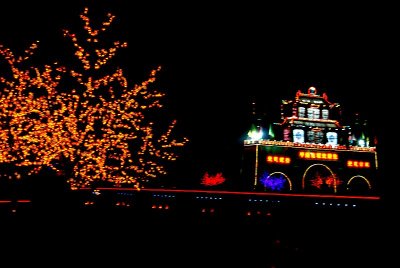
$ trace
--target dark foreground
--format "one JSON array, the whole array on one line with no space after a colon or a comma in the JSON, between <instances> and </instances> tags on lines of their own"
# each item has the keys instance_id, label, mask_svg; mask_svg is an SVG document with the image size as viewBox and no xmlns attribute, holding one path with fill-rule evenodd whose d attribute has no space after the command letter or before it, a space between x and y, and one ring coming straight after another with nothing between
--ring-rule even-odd
<instances>
[{"instance_id":1,"label":"dark foreground","mask_svg":"<svg viewBox=\"0 0 400 268\"><path fill-rule=\"evenodd\" d=\"M15 252L33 253L38 249L47 256L41 260L47 261L50 255L66 262L73 260L72 256L80 256L79 263L86 260L91 266L108 263L114 267L120 267L122 263L128 263L130 267L202 267L388 267L389 255L389 244L398 242L392 237L381 200L333 199L323 199L289 198L265 196L245 196L245 200L238 196L203 193L194 193L182 195L165 192L150 192L138 195L125 191L112 192L104 191L100 193L88 191L67 197L49 196L18 203L2 203L1 208L1 217L5 236L11 235L11 241L3 239L3 244L8 243ZM16 262L27 260L23 258L15 258Z\"/></svg>"}]
</instances>

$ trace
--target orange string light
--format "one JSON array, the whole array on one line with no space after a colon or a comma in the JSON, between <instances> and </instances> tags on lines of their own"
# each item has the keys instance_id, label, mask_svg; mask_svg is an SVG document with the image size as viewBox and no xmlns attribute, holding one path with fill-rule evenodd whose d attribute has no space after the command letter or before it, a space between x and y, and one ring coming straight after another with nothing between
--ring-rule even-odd
<instances>
[{"instance_id":1,"label":"orange string light","mask_svg":"<svg viewBox=\"0 0 400 268\"><path fill-rule=\"evenodd\" d=\"M127 42L115 41L112 48L101 48L100 34L109 28L115 17L109 13L99 29L94 29L88 16L88 10L86 7L81 17L84 25L83 29L88 38L80 38L69 30L64 30L64 36L70 40L75 50L74 54L81 66L69 68L55 64L51 66L22 68L21 63L27 60L37 48L37 41L19 57L15 57L11 50L0 46L0 54L10 66L11 76L0 77L0 81L4 86L0 99L0 163L7 163L31 168L30 174L38 172L44 167L48 167L68 177L71 188L87 187L96 183L108 182L117 185L128 184L138 188L143 187L144 183L166 173L166 163L177 159L175 148L184 146L189 139L176 140L171 136L177 121L173 120L164 133L160 133L160 127L149 120L147 116L163 106L159 101L166 95L153 89L156 77L161 67L151 71L149 78L140 84L130 86L122 70L117 68L110 74L104 74L103 68L120 48L127 48ZM71 78L77 82L71 87L67 87L61 82Z\"/></svg>"}]
</instances>

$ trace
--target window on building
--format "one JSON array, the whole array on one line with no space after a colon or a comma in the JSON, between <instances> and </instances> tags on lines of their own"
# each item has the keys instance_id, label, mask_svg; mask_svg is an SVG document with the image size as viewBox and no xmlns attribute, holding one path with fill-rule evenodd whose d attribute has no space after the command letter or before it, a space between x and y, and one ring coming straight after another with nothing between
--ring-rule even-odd
<instances>
[{"instance_id":1,"label":"window on building","mask_svg":"<svg viewBox=\"0 0 400 268\"><path fill-rule=\"evenodd\" d=\"M323 109L322 112L322 119L329 119L329 111L327 109Z\"/></svg>"},{"instance_id":2,"label":"window on building","mask_svg":"<svg viewBox=\"0 0 400 268\"><path fill-rule=\"evenodd\" d=\"M308 108L307 111L307 115L309 119L319 119L320 117L320 110L317 108Z\"/></svg>"},{"instance_id":3,"label":"window on building","mask_svg":"<svg viewBox=\"0 0 400 268\"><path fill-rule=\"evenodd\" d=\"M308 108L307 111L307 116L309 119L313 119L313 108Z\"/></svg>"},{"instance_id":4,"label":"window on building","mask_svg":"<svg viewBox=\"0 0 400 268\"><path fill-rule=\"evenodd\" d=\"M294 129L293 132L293 142L300 143L304 143L304 130L300 129Z\"/></svg>"},{"instance_id":5,"label":"window on building","mask_svg":"<svg viewBox=\"0 0 400 268\"><path fill-rule=\"evenodd\" d=\"M290 130L286 128L283 130L283 140L286 141L290 141Z\"/></svg>"},{"instance_id":6,"label":"window on building","mask_svg":"<svg viewBox=\"0 0 400 268\"><path fill-rule=\"evenodd\" d=\"M335 146L337 145L338 136L336 132L327 132L326 135L327 140L327 144Z\"/></svg>"},{"instance_id":7,"label":"window on building","mask_svg":"<svg viewBox=\"0 0 400 268\"><path fill-rule=\"evenodd\" d=\"M307 141L313 143L314 141L314 131L310 130L307 132Z\"/></svg>"},{"instance_id":8,"label":"window on building","mask_svg":"<svg viewBox=\"0 0 400 268\"><path fill-rule=\"evenodd\" d=\"M321 145L324 141L324 133L318 128L317 128L307 131L307 142L314 143L321 143Z\"/></svg>"},{"instance_id":9,"label":"window on building","mask_svg":"<svg viewBox=\"0 0 400 268\"><path fill-rule=\"evenodd\" d=\"M314 108L314 119L320 119L320 109Z\"/></svg>"},{"instance_id":10,"label":"window on building","mask_svg":"<svg viewBox=\"0 0 400 268\"><path fill-rule=\"evenodd\" d=\"M314 137L314 142L317 143L322 144L323 142L324 137L323 132L319 130L320 131L313 131L315 132Z\"/></svg>"},{"instance_id":11,"label":"window on building","mask_svg":"<svg viewBox=\"0 0 400 268\"><path fill-rule=\"evenodd\" d=\"M305 116L305 109L306 111L305 107L299 107L298 112L299 113L298 116L300 118L304 118Z\"/></svg>"}]
</instances>

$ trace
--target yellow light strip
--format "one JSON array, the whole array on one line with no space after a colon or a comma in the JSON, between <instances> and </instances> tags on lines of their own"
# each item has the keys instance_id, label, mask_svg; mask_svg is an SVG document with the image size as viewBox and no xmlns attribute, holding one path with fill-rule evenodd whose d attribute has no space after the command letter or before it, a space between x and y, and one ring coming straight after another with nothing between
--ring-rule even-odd
<instances>
[{"instance_id":1,"label":"yellow light strip","mask_svg":"<svg viewBox=\"0 0 400 268\"><path fill-rule=\"evenodd\" d=\"M312 160L324 160L337 161L339 158L337 153L331 152L323 152L305 151L299 151L299 158L303 159Z\"/></svg>"},{"instance_id":2,"label":"yellow light strip","mask_svg":"<svg viewBox=\"0 0 400 268\"><path fill-rule=\"evenodd\" d=\"M370 162L366 161L350 160L348 160L347 163L347 167L354 168L370 168L371 166L370 167Z\"/></svg>"},{"instance_id":3,"label":"yellow light strip","mask_svg":"<svg viewBox=\"0 0 400 268\"><path fill-rule=\"evenodd\" d=\"M290 164L291 160L289 157L277 155L267 155L266 160L269 163L287 164Z\"/></svg>"}]
</instances>

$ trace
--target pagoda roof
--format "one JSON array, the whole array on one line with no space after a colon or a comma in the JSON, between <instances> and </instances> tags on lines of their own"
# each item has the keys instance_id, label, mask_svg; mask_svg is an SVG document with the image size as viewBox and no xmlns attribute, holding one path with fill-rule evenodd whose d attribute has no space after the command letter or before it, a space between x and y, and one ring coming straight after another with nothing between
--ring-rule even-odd
<instances>
[{"instance_id":1,"label":"pagoda roof","mask_svg":"<svg viewBox=\"0 0 400 268\"><path fill-rule=\"evenodd\" d=\"M319 119L297 118L299 117L286 117L282 123L281 122L282 125L286 124L293 125L299 125L312 127L327 128L343 128L339 123L337 120Z\"/></svg>"},{"instance_id":2,"label":"pagoda roof","mask_svg":"<svg viewBox=\"0 0 400 268\"><path fill-rule=\"evenodd\" d=\"M322 96L317 94L317 92L316 88L312 87L310 87L307 92L308 93L303 93L299 90L298 92L297 90L295 101L298 102L310 104L323 105L327 105L331 107L336 106L340 106L339 104L330 102L326 93L323 93Z\"/></svg>"}]
</instances>

